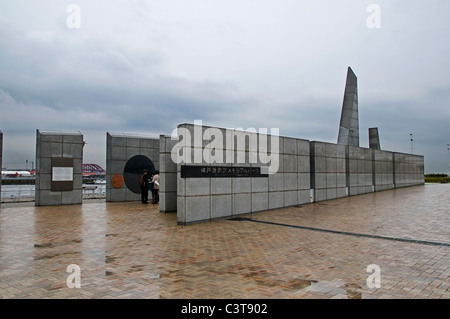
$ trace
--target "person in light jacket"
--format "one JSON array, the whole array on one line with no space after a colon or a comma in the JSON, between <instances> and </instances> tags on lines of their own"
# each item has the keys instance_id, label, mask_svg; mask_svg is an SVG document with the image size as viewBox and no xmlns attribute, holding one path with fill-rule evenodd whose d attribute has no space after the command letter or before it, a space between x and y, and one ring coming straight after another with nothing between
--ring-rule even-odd
<instances>
[{"instance_id":1,"label":"person in light jacket","mask_svg":"<svg viewBox=\"0 0 450 319\"><path fill-rule=\"evenodd\" d=\"M158 204L159 202L159 195L160 177L158 169L153 175L151 180L153 184L152 195L152 204Z\"/></svg>"}]
</instances>

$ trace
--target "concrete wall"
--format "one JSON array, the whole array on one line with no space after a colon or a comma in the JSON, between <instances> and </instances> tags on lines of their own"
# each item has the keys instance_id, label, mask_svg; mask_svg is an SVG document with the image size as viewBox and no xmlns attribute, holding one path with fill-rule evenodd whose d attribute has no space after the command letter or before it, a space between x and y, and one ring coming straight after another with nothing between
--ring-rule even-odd
<instances>
[{"instance_id":1,"label":"concrete wall","mask_svg":"<svg viewBox=\"0 0 450 319\"><path fill-rule=\"evenodd\" d=\"M213 147L215 151L214 156L220 153L223 159L220 163L212 162L205 155L196 164L194 152L199 149L194 143L195 129L193 124L183 124L178 126L190 132L191 140L181 139L178 146L188 147L191 153L189 158L184 158L183 162L177 164L177 209L178 223L185 224L219 218L229 217L241 214L297 205L310 202L310 178L309 141L285 137L274 137L264 134L214 128L220 131L223 138L222 148ZM251 177L181 178L181 165L188 162L192 165L205 166L246 167L260 167L264 170L270 171L275 168L276 172L265 177ZM260 141L268 141L267 149L272 152L259 152L258 147L249 142L255 140L259 146ZM248 138L245 145L232 144L233 139L226 138L230 132L236 136L236 140ZM198 146L208 154L209 141L204 141ZM208 127L203 126L201 135L207 134ZM271 156L269 161L261 157L261 153ZM232 162L225 160L233 158Z\"/></svg>"},{"instance_id":2,"label":"concrete wall","mask_svg":"<svg viewBox=\"0 0 450 319\"><path fill-rule=\"evenodd\" d=\"M0 171L3 166L2 167L3 153L3 133L0 129ZM1 198L1 187L2 177L0 173L0 175L0 200ZM0 201L0 208L1 206L1 199Z\"/></svg>"},{"instance_id":3,"label":"concrete wall","mask_svg":"<svg viewBox=\"0 0 450 319\"><path fill-rule=\"evenodd\" d=\"M377 150L373 150L373 179L374 183L375 191L380 191L394 188L394 158L392 152Z\"/></svg>"},{"instance_id":4,"label":"concrete wall","mask_svg":"<svg viewBox=\"0 0 450 319\"><path fill-rule=\"evenodd\" d=\"M369 193L374 191L373 180L373 150L371 149L351 146L348 146L348 151L347 162L348 160L347 175L348 191L349 195L355 195Z\"/></svg>"},{"instance_id":5,"label":"concrete wall","mask_svg":"<svg viewBox=\"0 0 450 319\"><path fill-rule=\"evenodd\" d=\"M42 206L77 204L82 204L82 174L83 144L83 135L78 132L49 132L37 130L36 147L36 170L35 193L35 206ZM52 190L52 162L54 158L72 159L73 163L73 186L71 190L59 191Z\"/></svg>"},{"instance_id":6,"label":"concrete wall","mask_svg":"<svg viewBox=\"0 0 450 319\"><path fill-rule=\"evenodd\" d=\"M166 137L161 137L161 163L164 163L163 175L167 175L165 189L161 191L162 196L160 206L161 212L176 210L179 224L187 224L221 218L314 202L318 202L352 195L356 195L400 187L424 184L423 156L397 153L372 149L285 137L278 137L278 146L271 140L272 136L263 134L239 131L232 131L237 140L246 136L246 145L235 145L235 138L231 142L226 138L231 130L183 124L177 128L186 130L188 137L180 136L180 140L173 141ZM213 167L223 166L230 167L259 167L267 169L270 163L259 158L260 141L265 139L271 141L266 148L274 159L278 161L278 168L266 177L181 177L181 166L187 163L192 166ZM218 130L222 139L220 142L221 148L217 148L217 144L211 145L214 139L209 129ZM172 161L171 152L175 146L184 150L178 153L175 179L175 165ZM196 128L201 140L196 145L194 139ZM221 158L220 164L211 160ZM241 155L245 162L237 160ZM257 141L253 145L250 141ZM176 194L176 206L174 200Z\"/></svg>"},{"instance_id":7,"label":"concrete wall","mask_svg":"<svg viewBox=\"0 0 450 319\"><path fill-rule=\"evenodd\" d=\"M423 156L411 154L399 153L393 153L394 163L394 184L396 188L424 184L424 160Z\"/></svg>"},{"instance_id":8,"label":"concrete wall","mask_svg":"<svg viewBox=\"0 0 450 319\"><path fill-rule=\"evenodd\" d=\"M279 184L282 177L283 182L282 186L283 194L283 202L278 201L272 204L269 197L269 209L292 206L311 202L310 193L310 156L310 148L308 140L285 137L279 137L280 141L280 166L277 173L269 175L269 192L277 192L277 181Z\"/></svg>"},{"instance_id":9,"label":"concrete wall","mask_svg":"<svg viewBox=\"0 0 450 319\"><path fill-rule=\"evenodd\" d=\"M314 141L310 143L311 155L310 159L311 163L311 188L313 191L313 201L322 201L347 196L346 167L346 151L347 147L344 145L334 144Z\"/></svg>"},{"instance_id":10,"label":"concrete wall","mask_svg":"<svg viewBox=\"0 0 450 319\"><path fill-rule=\"evenodd\" d=\"M172 160L171 155L171 150L179 140L172 140L170 136L160 135L160 153L159 157L160 167L160 201L159 210L163 213L177 211L177 164Z\"/></svg>"},{"instance_id":11,"label":"concrete wall","mask_svg":"<svg viewBox=\"0 0 450 319\"><path fill-rule=\"evenodd\" d=\"M116 202L135 201L140 200L140 194L134 192L129 189L124 181L119 188L116 183L113 185L112 181L113 177L124 177L124 170L127 163L134 155L143 155L149 158L154 165L156 170L159 170L159 153L160 143L159 138L133 135L121 134L107 132L106 168L106 202Z\"/></svg>"}]
</instances>

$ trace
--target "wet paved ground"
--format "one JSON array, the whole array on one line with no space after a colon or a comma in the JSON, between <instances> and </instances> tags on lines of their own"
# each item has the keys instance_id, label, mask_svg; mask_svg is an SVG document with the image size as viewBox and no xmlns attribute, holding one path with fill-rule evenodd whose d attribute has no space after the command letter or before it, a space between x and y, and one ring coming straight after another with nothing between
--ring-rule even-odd
<instances>
[{"instance_id":1,"label":"wet paved ground","mask_svg":"<svg viewBox=\"0 0 450 319\"><path fill-rule=\"evenodd\" d=\"M0 212L0 298L441 298L450 299L450 185L430 185L394 190L242 216L236 220L222 220L188 226L176 225L176 214L160 214L155 205L143 205L139 203L111 203L85 201L84 205L52 207L36 207L28 205L2 205ZM81 273L81 288L67 288L67 278L75 273L67 273L67 267L72 264L79 265ZM368 265L378 265L380 272L380 288L373 287L375 273Z\"/></svg>"}]
</instances>

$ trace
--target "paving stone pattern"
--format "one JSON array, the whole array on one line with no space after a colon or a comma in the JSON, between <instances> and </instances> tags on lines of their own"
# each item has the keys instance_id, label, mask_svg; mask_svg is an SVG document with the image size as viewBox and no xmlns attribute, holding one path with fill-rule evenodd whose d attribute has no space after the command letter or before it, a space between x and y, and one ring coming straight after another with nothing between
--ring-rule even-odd
<instances>
[{"instance_id":1,"label":"paving stone pattern","mask_svg":"<svg viewBox=\"0 0 450 319\"><path fill-rule=\"evenodd\" d=\"M159 214L158 205L143 205L138 202L114 203L84 201L82 205L38 207L32 206L3 205L0 209L0 298L257 298L340 298L344 299L389 298L450 298L450 247L442 244L450 243L450 185L425 185L379 192L245 215L235 220L219 220L187 226L177 225L176 213ZM71 274L66 271L70 264L79 265L81 270L81 288L68 288L66 281ZM379 265L381 272L381 287L369 289L366 281L372 273L366 271L370 264ZM431 242L426 244L360 236L354 234L373 235L421 240ZM332 234L321 230L337 231Z\"/></svg>"}]
</instances>

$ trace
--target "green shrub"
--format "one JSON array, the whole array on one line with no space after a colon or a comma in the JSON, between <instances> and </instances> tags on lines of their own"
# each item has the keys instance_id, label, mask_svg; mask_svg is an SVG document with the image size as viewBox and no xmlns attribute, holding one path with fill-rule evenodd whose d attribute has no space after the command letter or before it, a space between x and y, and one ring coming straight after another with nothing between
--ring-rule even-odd
<instances>
[{"instance_id":1,"label":"green shrub","mask_svg":"<svg viewBox=\"0 0 450 319\"><path fill-rule=\"evenodd\" d=\"M425 177L425 182L428 183L449 183L450 181L450 176L449 176L446 174L426 174Z\"/></svg>"}]
</instances>

